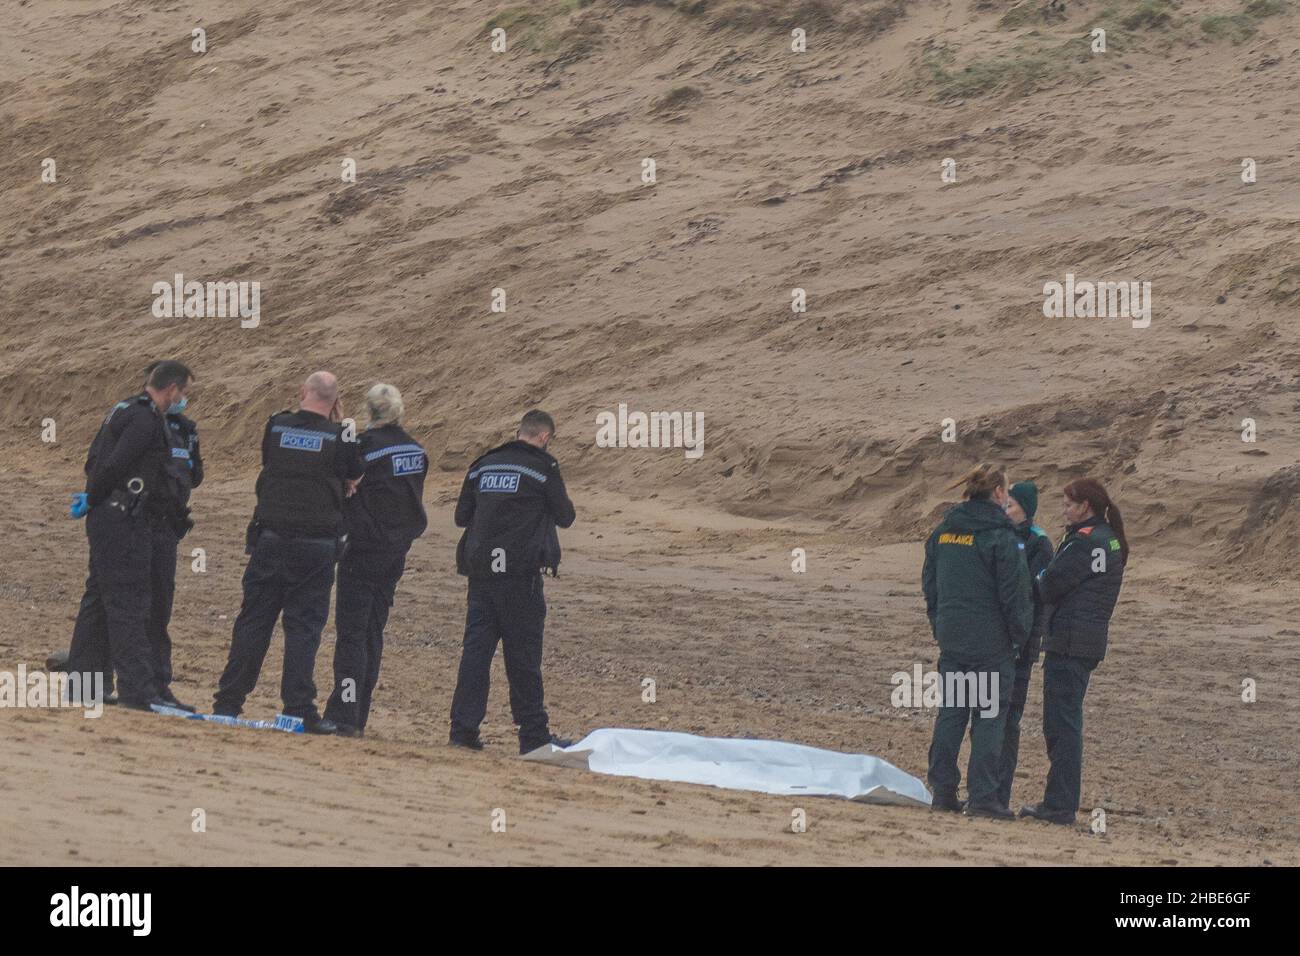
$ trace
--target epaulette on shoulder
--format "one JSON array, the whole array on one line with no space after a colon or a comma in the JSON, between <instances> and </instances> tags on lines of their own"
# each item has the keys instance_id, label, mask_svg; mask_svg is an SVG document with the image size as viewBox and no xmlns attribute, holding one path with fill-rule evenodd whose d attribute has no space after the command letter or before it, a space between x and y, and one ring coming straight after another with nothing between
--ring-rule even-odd
<instances>
[{"instance_id":1,"label":"epaulette on shoulder","mask_svg":"<svg viewBox=\"0 0 1300 956\"><path fill-rule=\"evenodd\" d=\"M1089 526L1078 529L1077 533L1083 535L1090 535L1094 528L1093 526Z\"/></svg>"},{"instance_id":2,"label":"epaulette on shoulder","mask_svg":"<svg viewBox=\"0 0 1300 956\"><path fill-rule=\"evenodd\" d=\"M1039 527L1031 524L1031 531L1035 534L1039 536L1045 537L1049 537L1046 531Z\"/></svg>"},{"instance_id":3,"label":"epaulette on shoulder","mask_svg":"<svg viewBox=\"0 0 1300 956\"><path fill-rule=\"evenodd\" d=\"M150 400L146 392L117 402L109 409L103 421L106 423L113 418L117 411L129 408L133 405L137 404L148 403Z\"/></svg>"},{"instance_id":4,"label":"epaulette on shoulder","mask_svg":"<svg viewBox=\"0 0 1300 956\"><path fill-rule=\"evenodd\" d=\"M557 459L546 450L529 444L528 448L530 452L541 459L551 471L559 468L559 463Z\"/></svg>"}]
</instances>

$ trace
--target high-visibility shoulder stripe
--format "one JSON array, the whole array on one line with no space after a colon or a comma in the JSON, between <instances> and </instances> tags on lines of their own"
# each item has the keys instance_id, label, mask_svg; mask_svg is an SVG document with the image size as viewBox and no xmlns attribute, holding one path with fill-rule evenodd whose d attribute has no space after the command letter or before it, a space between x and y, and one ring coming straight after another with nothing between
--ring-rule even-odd
<instances>
[{"instance_id":1,"label":"high-visibility shoulder stripe","mask_svg":"<svg viewBox=\"0 0 1300 956\"><path fill-rule=\"evenodd\" d=\"M517 472L533 478L542 483L546 482L547 476L542 473L524 466L504 463L484 465L477 469L471 471L467 477L472 480L481 473L494 471Z\"/></svg>"},{"instance_id":2,"label":"high-visibility shoulder stripe","mask_svg":"<svg viewBox=\"0 0 1300 956\"><path fill-rule=\"evenodd\" d=\"M336 440L338 436L331 432L281 425L272 426L272 433L285 433L294 435L300 437L306 437L319 438L332 441Z\"/></svg>"},{"instance_id":3,"label":"high-visibility shoulder stripe","mask_svg":"<svg viewBox=\"0 0 1300 956\"><path fill-rule=\"evenodd\" d=\"M365 455L365 460L368 462L376 460L383 457L395 454L404 454L423 453L423 448L416 444L406 444L389 446L369 453Z\"/></svg>"}]
</instances>

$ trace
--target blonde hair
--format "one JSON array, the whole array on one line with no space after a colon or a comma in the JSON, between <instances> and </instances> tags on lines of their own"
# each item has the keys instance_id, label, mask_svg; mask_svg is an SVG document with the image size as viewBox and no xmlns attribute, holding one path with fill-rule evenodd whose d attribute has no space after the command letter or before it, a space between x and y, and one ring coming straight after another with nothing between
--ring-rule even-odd
<instances>
[{"instance_id":1,"label":"blonde hair","mask_svg":"<svg viewBox=\"0 0 1300 956\"><path fill-rule=\"evenodd\" d=\"M395 386L380 383L373 386L367 393L365 399L369 416L369 423L367 427L377 427L390 424L398 424L404 412L404 403L400 392Z\"/></svg>"},{"instance_id":2,"label":"blonde hair","mask_svg":"<svg viewBox=\"0 0 1300 956\"><path fill-rule=\"evenodd\" d=\"M950 490L965 484L964 497L968 499L988 499L994 490L1006 487L1006 475L1003 468L982 463L952 484L948 486Z\"/></svg>"}]
</instances>

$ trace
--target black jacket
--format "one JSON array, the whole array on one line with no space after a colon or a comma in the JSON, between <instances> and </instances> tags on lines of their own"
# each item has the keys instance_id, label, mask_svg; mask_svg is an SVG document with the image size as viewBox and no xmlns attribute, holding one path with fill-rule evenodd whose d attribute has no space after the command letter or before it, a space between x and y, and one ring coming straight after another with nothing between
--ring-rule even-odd
<instances>
[{"instance_id":1,"label":"black jacket","mask_svg":"<svg viewBox=\"0 0 1300 956\"><path fill-rule=\"evenodd\" d=\"M165 415L169 438L170 454L169 469L176 483L179 494L179 502L182 507L187 506L191 491L202 483L204 475L203 465L196 423L181 413Z\"/></svg>"},{"instance_id":2,"label":"black jacket","mask_svg":"<svg viewBox=\"0 0 1300 956\"><path fill-rule=\"evenodd\" d=\"M968 665L993 664L1015 656L1028 640L1033 620L1032 586L1022 544L1004 510L988 500L968 500L950 509L926 543L922 581L931 627L942 652L956 661Z\"/></svg>"},{"instance_id":3,"label":"black jacket","mask_svg":"<svg viewBox=\"0 0 1300 956\"><path fill-rule=\"evenodd\" d=\"M254 514L255 523L283 535L321 538L336 537L344 533L343 513L344 481L359 479L363 473L359 439L347 440L344 427L317 413L301 410L280 412L269 419L262 439L262 468L256 483L257 504Z\"/></svg>"},{"instance_id":4,"label":"black jacket","mask_svg":"<svg viewBox=\"0 0 1300 956\"><path fill-rule=\"evenodd\" d=\"M427 517L423 503L423 491L428 465L425 450L395 423L365 430L360 437L360 451L364 467L364 476L354 495L345 501L345 516L350 548L355 552L406 548L427 529Z\"/></svg>"},{"instance_id":5,"label":"black jacket","mask_svg":"<svg viewBox=\"0 0 1300 956\"><path fill-rule=\"evenodd\" d=\"M1052 562L1035 580L1041 599L1052 607L1043 644L1044 650L1097 661L1104 658L1108 641L1108 627L1122 584L1124 565L1120 544L1111 527L1099 518L1068 527L1058 552Z\"/></svg>"},{"instance_id":6,"label":"black jacket","mask_svg":"<svg viewBox=\"0 0 1300 956\"><path fill-rule=\"evenodd\" d=\"M457 569L460 574L472 577L536 575L543 568L556 573L561 556L556 526L567 529L575 519L575 508L568 497L557 460L544 450L517 439L489 451L470 465L455 510L455 525L466 529L457 547Z\"/></svg>"},{"instance_id":7,"label":"black jacket","mask_svg":"<svg viewBox=\"0 0 1300 956\"><path fill-rule=\"evenodd\" d=\"M1031 579L1037 578L1038 574L1049 565L1053 557L1054 550L1047 533L1030 522L1026 521L1016 526L1016 533L1024 545L1026 559ZM1033 594L1034 616L1028 648L1028 653L1036 659L1041 645L1041 638L1045 631L1049 608L1043 601L1036 588L1032 588Z\"/></svg>"},{"instance_id":8,"label":"black jacket","mask_svg":"<svg viewBox=\"0 0 1300 956\"><path fill-rule=\"evenodd\" d=\"M110 410L90 447L85 467L87 476L86 491L90 507L101 506L116 490L126 491L131 478L139 478L143 485L144 509L148 514L170 516L178 507L179 491L169 469L171 457L170 445L162 416L146 392L119 402Z\"/></svg>"}]
</instances>

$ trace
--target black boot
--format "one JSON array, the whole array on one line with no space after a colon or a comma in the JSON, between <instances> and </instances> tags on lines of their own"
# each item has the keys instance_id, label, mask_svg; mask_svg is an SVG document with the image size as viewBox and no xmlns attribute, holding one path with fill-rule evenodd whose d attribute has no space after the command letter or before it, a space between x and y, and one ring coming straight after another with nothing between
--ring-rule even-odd
<instances>
[{"instance_id":1,"label":"black boot","mask_svg":"<svg viewBox=\"0 0 1300 956\"><path fill-rule=\"evenodd\" d=\"M184 703L178 700L169 688L163 691L160 695L171 707L191 713L197 712L195 707Z\"/></svg>"},{"instance_id":2,"label":"black boot","mask_svg":"<svg viewBox=\"0 0 1300 956\"><path fill-rule=\"evenodd\" d=\"M1054 810L1047 808L1041 803L1037 804L1025 805L1020 808L1019 815L1023 817L1028 817L1059 825L1074 825L1076 815L1074 811Z\"/></svg>"},{"instance_id":3,"label":"black boot","mask_svg":"<svg viewBox=\"0 0 1300 956\"><path fill-rule=\"evenodd\" d=\"M520 754L524 755L549 744L561 748L566 748L572 746L574 741L551 734L548 737L525 741L524 739L520 739Z\"/></svg>"},{"instance_id":4,"label":"black boot","mask_svg":"<svg viewBox=\"0 0 1300 956\"><path fill-rule=\"evenodd\" d=\"M961 813L965 805L965 802L958 800L956 793L941 793L935 792L931 806L931 811L944 812Z\"/></svg>"},{"instance_id":5,"label":"black boot","mask_svg":"<svg viewBox=\"0 0 1300 956\"><path fill-rule=\"evenodd\" d=\"M990 800L977 803L971 803L966 807L965 814L970 817L974 817L1005 821L1012 821L1016 819L1015 814L1007 807L1001 805L995 801Z\"/></svg>"},{"instance_id":6,"label":"black boot","mask_svg":"<svg viewBox=\"0 0 1300 956\"><path fill-rule=\"evenodd\" d=\"M304 732L308 734L321 735L333 735L338 731L338 726L332 721L326 718L312 715L302 718L303 722Z\"/></svg>"},{"instance_id":7,"label":"black boot","mask_svg":"<svg viewBox=\"0 0 1300 956\"><path fill-rule=\"evenodd\" d=\"M152 711L153 706L167 707L172 706L168 701L160 697L154 697L146 699L132 699L120 698L120 704L123 708L142 711Z\"/></svg>"}]
</instances>

